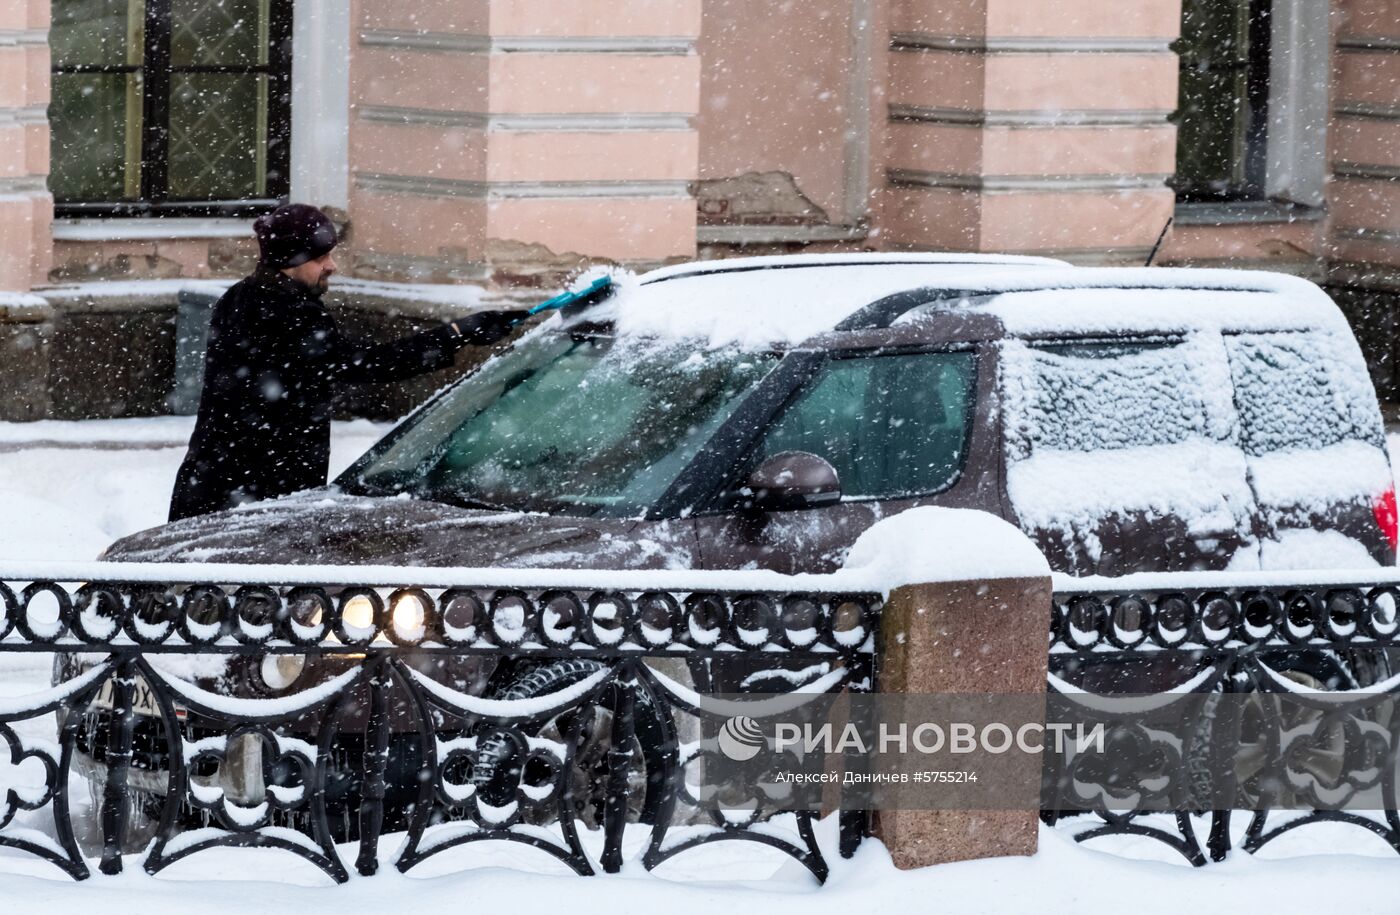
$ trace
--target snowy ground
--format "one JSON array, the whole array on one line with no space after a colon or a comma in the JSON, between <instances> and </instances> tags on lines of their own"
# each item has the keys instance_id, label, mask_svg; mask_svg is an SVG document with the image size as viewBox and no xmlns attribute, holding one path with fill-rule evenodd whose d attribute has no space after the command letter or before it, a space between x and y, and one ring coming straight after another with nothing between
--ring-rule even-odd
<instances>
[{"instance_id":1,"label":"snowy ground","mask_svg":"<svg viewBox=\"0 0 1400 915\"><path fill-rule=\"evenodd\" d=\"M570 913L663 911L670 915L760 908L766 913L829 911L1064 912L1180 913L1185 906L1200 911L1327 911L1393 913L1400 909L1400 857L1356 829L1301 829L1269 853L1284 859L1237 854L1223 864L1193 871L1158 846L1116 840L1109 854L1073 844L1065 834L1042 828L1040 853L1031 858L994 859L909 872L896 871L879 842L867 842L853 860L842 861L834 850L834 824L826 822L821 832L834 872L825 886L817 887L805 872L746 844L730 843L667 864L660 877L632 869L618 876L582 879L560 874L558 866L531 851L487 845L455 850L411 878L386 867L378 876L335 887L315 870L283 853L229 850L197 854L153 879L132 859L123 876L74 883L43 861L0 847L0 908L30 913L128 912L214 915L272 906L311 913L399 911L409 892L416 908L460 909L464 902L487 911L558 909L565 899ZM192 419L167 417L158 419L0 424L0 559L90 559L119 536L161 523ZM47 686L50 658L37 654L0 655L0 697L21 695ZM335 426L331 471L342 469L387 429L361 420ZM1400 437L1392 437L1391 454L1400 453ZM398 841L388 836L384 859Z\"/></svg>"},{"instance_id":2,"label":"snowy ground","mask_svg":"<svg viewBox=\"0 0 1400 915\"><path fill-rule=\"evenodd\" d=\"M193 427L194 417L160 417L69 422L0 423L0 559L93 559L114 539L165 522L174 480ZM338 474L391 427L360 420L334 424L330 474Z\"/></svg>"}]
</instances>

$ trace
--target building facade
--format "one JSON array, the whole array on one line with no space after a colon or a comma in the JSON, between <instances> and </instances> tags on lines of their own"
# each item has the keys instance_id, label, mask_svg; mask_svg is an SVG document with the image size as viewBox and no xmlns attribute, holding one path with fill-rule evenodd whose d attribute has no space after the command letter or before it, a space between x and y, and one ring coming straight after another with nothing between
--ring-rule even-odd
<instances>
[{"instance_id":1,"label":"building facade","mask_svg":"<svg viewBox=\"0 0 1400 915\"><path fill-rule=\"evenodd\" d=\"M1356 323L1384 398L1397 398L1395 313L1400 300L1400 0L771 0L0 0L0 291L0 383L34 392L58 382L25 375L25 352L62 352L75 315L169 313L169 284L96 300L68 285L93 280L179 280L241 275L253 262L249 217L287 197L327 207L345 223L348 273L373 280L480 284L503 291L550 286L584 264L608 260L639 267L703 256L811 250L951 250L1049 254L1085 264L1143 264L1172 218L1157 263L1262 267L1304 274L1328 286ZM7 415L60 415L48 405L3 408Z\"/></svg>"}]
</instances>

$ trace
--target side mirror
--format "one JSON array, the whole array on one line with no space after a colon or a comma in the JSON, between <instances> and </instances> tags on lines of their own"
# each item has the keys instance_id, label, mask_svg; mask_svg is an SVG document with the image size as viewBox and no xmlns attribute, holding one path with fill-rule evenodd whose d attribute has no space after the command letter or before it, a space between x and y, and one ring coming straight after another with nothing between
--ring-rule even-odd
<instances>
[{"instance_id":1,"label":"side mirror","mask_svg":"<svg viewBox=\"0 0 1400 915\"><path fill-rule=\"evenodd\" d=\"M751 473L741 493L744 507L765 511L797 510L837 503L841 497L840 483L835 468L821 456L801 451L787 451L768 457Z\"/></svg>"}]
</instances>

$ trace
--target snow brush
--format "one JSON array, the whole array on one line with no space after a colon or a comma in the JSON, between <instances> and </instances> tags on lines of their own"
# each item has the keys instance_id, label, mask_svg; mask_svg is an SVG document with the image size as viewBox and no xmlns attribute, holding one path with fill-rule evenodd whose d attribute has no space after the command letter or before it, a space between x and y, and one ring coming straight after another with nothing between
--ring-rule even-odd
<instances>
[{"instance_id":1,"label":"snow brush","mask_svg":"<svg viewBox=\"0 0 1400 915\"><path fill-rule=\"evenodd\" d=\"M518 324L532 316L556 309L566 318L571 312L575 313L600 302L609 297L616 289L611 277L603 276L595 280L584 289L576 291L567 291L545 301L529 309L524 315L511 323Z\"/></svg>"}]
</instances>

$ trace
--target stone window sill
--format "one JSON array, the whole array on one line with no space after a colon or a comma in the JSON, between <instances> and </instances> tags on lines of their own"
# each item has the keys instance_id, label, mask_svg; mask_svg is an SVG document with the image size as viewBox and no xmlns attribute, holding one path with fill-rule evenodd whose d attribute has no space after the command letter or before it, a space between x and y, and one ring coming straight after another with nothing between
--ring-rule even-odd
<instances>
[{"instance_id":1,"label":"stone window sill","mask_svg":"<svg viewBox=\"0 0 1400 915\"><path fill-rule=\"evenodd\" d=\"M1325 215L1325 208L1272 200L1176 203L1174 223L1181 226L1211 226L1313 222L1321 220Z\"/></svg>"},{"instance_id":2,"label":"stone window sill","mask_svg":"<svg viewBox=\"0 0 1400 915\"><path fill-rule=\"evenodd\" d=\"M86 218L54 219L51 235L55 241L85 241L89 242L228 238L252 238L252 220L228 218Z\"/></svg>"}]
</instances>

